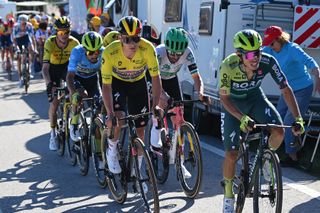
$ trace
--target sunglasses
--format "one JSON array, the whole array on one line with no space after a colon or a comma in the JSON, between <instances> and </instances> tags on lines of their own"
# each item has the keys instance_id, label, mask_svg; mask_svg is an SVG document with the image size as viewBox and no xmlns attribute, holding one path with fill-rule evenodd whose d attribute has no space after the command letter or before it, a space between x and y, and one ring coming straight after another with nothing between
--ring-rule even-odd
<instances>
[{"instance_id":1,"label":"sunglasses","mask_svg":"<svg viewBox=\"0 0 320 213\"><path fill-rule=\"evenodd\" d=\"M86 52L87 56L91 56L95 54L95 55L99 55L100 54L100 50L95 50L97 51L88 51Z\"/></svg>"},{"instance_id":2,"label":"sunglasses","mask_svg":"<svg viewBox=\"0 0 320 213\"><path fill-rule=\"evenodd\" d=\"M123 43L129 44L132 43L138 43L141 39L141 37L139 36L125 36L127 37L122 37L123 41L122 39Z\"/></svg>"},{"instance_id":3,"label":"sunglasses","mask_svg":"<svg viewBox=\"0 0 320 213\"><path fill-rule=\"evenodd\" d=\"M183 55L184 52L175 52L168 50L167 51L170 56L175 56L179 57Z\"/></svg>"},{"instance_id":4,"label":"sunglasses","mask_svg":"<svg viewBox=\"0 0 320 213\"><path fill-rule=\"evenodd\" d=\"M57 35L61 36L68 35L70 34L70 30L59 30L58 32L57 30Z\"/></svg>"},{"instance_id":5,"label":"sunglasses","mask_svg":"<svg viewBox=\"0 0 320 213\"><path fill-rule=\"evenodd\" d=\"M258 50L254 51L243 52L241 53L245 56L246 60L252 60L257 57L257 58L260 57L261 53L261 50Z\"/></svg>"}]
</instances>

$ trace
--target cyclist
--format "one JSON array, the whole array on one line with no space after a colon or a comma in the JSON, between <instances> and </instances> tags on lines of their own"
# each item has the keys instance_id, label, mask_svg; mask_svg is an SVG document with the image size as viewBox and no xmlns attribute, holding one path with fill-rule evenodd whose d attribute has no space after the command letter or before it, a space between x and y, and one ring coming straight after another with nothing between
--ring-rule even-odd
<instances>
[{"instance_id":1,"label":"cyclist","mask_svg":"<svg viewBox=\"0 0 320 213\"><path fill-rule=\"evenodd\" d=\"M111 128L114 116L119 117L124 116L126 110L131 114L139 114L149 111L149 105L148 94L145 77L146 70L146 66L152 78L153 90L153 110L158 103L161 89L161 84L159 74L159 67L154 48L152 44L140 36L142 26L140 20L133 16L126 16L119 20L119 24L120 40L113 42L105 48L102 58L102 76L103 86L102 91L104 103L107 110L108 117L106 122L107 126ZM109 145L106 154L108 166L111 172L116 174L122 172L118 160L116 147L119 139L120 128L118 125L115 129L114 139L108 141ZM147 116L136 121L137 133L139 138L144 139L144 130L148 119ZM143 158L139 156L140 166Z\"/></svg>"},{"instance_id":2,"label":"cyclist","mask_svg":"<svg viewBox=\"0 0 320 213\"><path fill-rule=\"evenodd\" d=\"M77 142L81 139L80 134L78 130L78 126L79 114L77 111L77 107L81 98L86 97L101 97L100 89L98 81L98 72L100 72L101 64L101 58L104 47L102 46L103 42L102 37L97 33L93 31L89 31L83 35L81 44L77 46L72 50L68 67L67 82L68 88L72 98L72 116L70 128L70 136L73 141Z\"/></svg>"},{"instance_id":3,"label":"cyclist","mask_svg":"<svg viewBox=\"0 0 320 213\"><path fill-rule=\"evenodd\" d=\"M117 31L111 31L107 33L103 40L103 46L107 47L105 46L107 46L114 41L119 39L120 33Z\"/></svg>"},{"instance_id":4,"label":"cyclist","mask_svg":"<svg viewBox=\"0 0 320 213\"><path fill-rule=\"evenodd\" d=\"M33 66L33 53L35 49L35 42L33 28L32 24L28 21L28 16L24 14L20 14L18 18L18 23L14 26L13 33L13 40L16 45L19 49L21 52L22 50L22 46L24 46L28 48L29 56L29 73L31 73L31 69ZM19 87L22 87L23 83L22 77L21 66L21 57L19 53L18 56L17 60L18 64L18 71L20 83L19 81Z\"/></svg>"},{"instance_id":5,"label":"cyclist","mask_svg":"<svg viewBox=\"0 0 320 213\"><path fill-rule=\"evenodd\" d=\"M295 118L295 123L300 126L299 130L292 128L295 135L304 133L304 126L302 118L291 88L288 84L285 76L282 72L277 61L270 55L261 52L262 39L256 31L246 29L235 34L233 44L236 52L226 57L223 61L220 67L220 73L219 92L222 105L221 116L221 126L222 138L226 152L223 165L224 189L224 199L223 212L234 212L234 195L232 189L232 183L235 172L235 164L238 154L240 130L245 132L253 130L249 122L256 121L260 123L270 123L283 124L279 114L271 103L266 97L261 87L262 79L269 73L280 88L291 111ZM276 150L281 144L284 137L284 129L279 128L271 129L268 144L271 150Z\"/></svg>"},{"instance_id":6,"label":"cyclist","mask_svg":"<svg viewBox=\"0 0 320 213\"><path fill-rule=\"evenodd\" d=\"M177 74L185 64L187 66L189 71L192 76L195 85L195 89L198 93L200 100L203 100L203 85L201 77L197 67L194 55L192 51L188 45L188 38L185 30L181 28L170 28L166 34L164 43L156 47L156 50L159 63L161 79L163 88L159 104L160 108L164 108L170 95L176 101L182 100L181 92ZM151 131L151 151L159 151L162 145L160 135L160 131L157 127L157 119L153 117L153 125ZM191 175L183 166L185 177L191 177ZM179 110L182 109L178 106Z\"/></svg>"},{"instance_id":7,"label":"cyclist","mask_svg":"<svg viewBox=\"0 0 320 213\"><path fill-rule=\"evenodd\" d=\"M59 103L56 97L52 97L52 95L60 85L61 80L66 80L66 78L68 63L71 51L75 46L79 45L78 41L70 35L70 31L71 25L70 21L67 17L63 16L55 20L54 27L57 32L56 35L50 36L46 41L44 47L44 53L43 60L42 73L46 83L48 99L50 103L49 112L49 116L51 129L50 138L49 149L53 151L57 150L56 137L55 126L56 128L57 117L56 113Z\"/></svg>"},{"instance_id":8,"label":"cyclist","mask_svg":"<svg viewBox=\"0 0 320 213\"><path fill-rule=\"evenodd\" d=\"M100 17L96 16L94 16L90 21L92 28L91 30L96 32L99 33L100 33L101 24L101 20Z\"/></svg>"},{"instance_id":9,"label":"cyclist","mask_svg":"<svg viewBox=\"0 0 320 213\"><path fill-rule=\"evenodd\" d=\"M4 57L5 54L11 54L10 55L11 60L8 60L12 67L13 65L13 57L14 55L13 50L13 46L12 37L11 39L13 25L8 21L9 22L4 22L2 26L0 26L1 35L0 40L1 45L3 50L1 53L1 56L2 60L5 60ZM9 57L8 55L6 56ZM4 66L4 63L3 64Z\"/></svg>"}]
</instances>

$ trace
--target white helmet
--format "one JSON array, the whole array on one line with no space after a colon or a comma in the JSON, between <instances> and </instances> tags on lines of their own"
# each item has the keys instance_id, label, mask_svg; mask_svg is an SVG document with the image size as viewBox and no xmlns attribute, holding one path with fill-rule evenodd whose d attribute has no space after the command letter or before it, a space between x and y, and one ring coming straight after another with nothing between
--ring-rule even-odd
<instances>
[{"instance_id":1,"label":"white helmet","mask_svg":"<svg viewBox=\"0 0 320 213\"><path fill-rule=\"evenodd\" d=\"M19 23L23 22L27 22L28 20L28 16L25 14L21 14L20 16L19 14L18 21Z\"/></svg>"}]
</instances>

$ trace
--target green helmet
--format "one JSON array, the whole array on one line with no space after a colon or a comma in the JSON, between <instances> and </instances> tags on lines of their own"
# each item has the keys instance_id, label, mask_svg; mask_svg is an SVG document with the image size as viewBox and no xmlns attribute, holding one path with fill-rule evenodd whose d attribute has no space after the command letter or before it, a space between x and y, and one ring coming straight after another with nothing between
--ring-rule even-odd
<instances>
[{"instance_id":1,"label":"green helmet","mask_svg":"<svg viewBox=\"0 0 320 213\"><path fill-rule=\"evenodd\" d=\"M183 52L188 46L188 40L187 35L185 30L181 28L170 28L166 34L165 39L165 43L166 49L175 53L176 52Z\"/></svg>"},{"instance_id":2,"label":"green helmet","mask_svg":"<svg viewBox=\"0 0 320 213\"><path fill-rule=\"evenodd\" d=\"M95 51L100 49L103 44L103 42L102 37L98 33L93 31L89 31L83 35L81 44L87 49L85 50L91 51Z\"/></svg>"},{"instance_id":3,"label":"green helmet","mask_svg":"<svg viewBox=\"0 0 320 213\"><path fill-rule=\"evenodd\" d=\"M247 29L245 30L239 31L239 32L235 34L233 43L235 49L238 49L246 51L251 51L258 50L262 45L262 39L258 32L257 32L253 30Z\"/></svg>"}]
</instances>

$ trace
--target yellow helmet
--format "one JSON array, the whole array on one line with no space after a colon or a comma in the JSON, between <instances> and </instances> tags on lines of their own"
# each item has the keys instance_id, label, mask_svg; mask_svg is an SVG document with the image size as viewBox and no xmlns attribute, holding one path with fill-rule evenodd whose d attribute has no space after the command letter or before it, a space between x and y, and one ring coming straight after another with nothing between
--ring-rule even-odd
<instances>
[{"instance_id":1,"label":"yellow helmet","mask_svg":"<svg viewBox=\"0 0 320 213\"><path fill-rule=\"evenodd\" d=\"M38 24L37 20L34 18L33 18L29 20L31 21L30 22L33 26L34 27Z\"/></svg>"},{"instance_id":2,"label":"yellow helmet","mask_svg":"<svg viewBox=\"0 0 320 213\"><path fill-rule=\"evenodd\" d=\"M118 31L112 31L110 32L105 36L103 40L103 44L105 47L111 43L116 40L118 40L118 38L120 34Z\"/></svg>"},{"instance_id":3,"label":"yellow helmet","mask_svg":"<svg viewBox=\"0 0 320 213\"><path fill-rule=\"evenodd\" d=\"M100 26L101 25L101 21L100 17L96 16L92 17L92 19L90 21L90 23L94 26Z\"/></svg>"}]
</instances>

